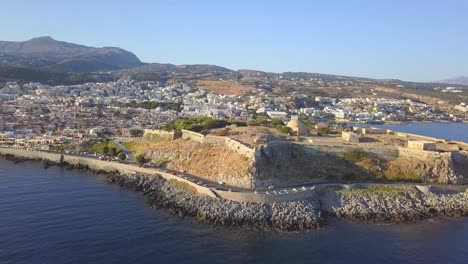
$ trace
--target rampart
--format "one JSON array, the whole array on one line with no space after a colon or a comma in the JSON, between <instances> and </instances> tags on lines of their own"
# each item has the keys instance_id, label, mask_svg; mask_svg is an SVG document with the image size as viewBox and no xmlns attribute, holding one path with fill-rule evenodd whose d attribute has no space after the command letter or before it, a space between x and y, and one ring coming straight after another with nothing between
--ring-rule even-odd
<instances>
[{"instance_id":1,"label":"rampart","mask_svg":"<svg viewBox=\"0 0 468 264\"><path fill-rule=\"evenodd\" d=\"M440 153L436 151L419 150L400 147L398 148L399 158L403 158L411 160L416 159L417 159L421 161L432 161L438 159L446 158L450 158L452 157L452 153L450 152Z\"/></svg>"},{"instance_id":2,"label":"rampart","mask_svg":"<svg viewBox=\"0 0 468 264\"><path fill-rule=\"evenodd\" d=\"M430 141L438 143L446 143L448 142L456 144L462 149L464 150L468 150L468 144L464 142L458 141L446 140L438 138L430 137L416 134L406 133L389 130L388 131L388 132L392 132L397 136L407 138L409 137L414 138L420 140Z\"/></svg>"},{"instance_id":3,"label":"rampart","mask_svg":"<svg viewBox=\"0 0 468 264\"><path fill-rule=\"evenodd\" d=\"M177 138L177 133L174 131L157 130L153 129L146 129L145 128L143 137L149 139L151 139L152 136L158 136L156 137L164 138L168 140L173 140Z\"/></svg>"},{"instance_id":4,"label":"rampart","mask_svg":"<svg viewBox=\"0 0 468 264\"><path fill-rule=\"evenodd\" d=\"M223 145L230 149L239 153L240 154L252 159L255 155L255 150L250 148L242 143L227 137L209 135L205 136L202 134L186 130L182 130L181 138L189 140L193 140L201 143L213 145Z\"/></svg>"},{"instance_id":5,"label":"rampart","mask_svg":"<svg viewBox=\"0 0 468 264\"><path fill-rule=\"evenodd\" d=\"M298 188L295 191L290 189L288 192L283 192L275 194L258 193L252 192L234 192L212 189L198 185L192 182L168 173L150 168L144 168L134 165L103 161L95 158L39 151L30 151L23 149L6 148L0 147L0 154L5 155L9 154L18 157L43 160L48 160L56 162L66 162L70 164L87 166L91 169L96 170L100 170L112 173L116 172L128 174L143 174L150 177L159 175L167 180L174 180L185 183L194 188L199 194L209 196L215 199L221 198L234 201L241 202L270 203L305 200L317 198L320 194L320 190L328 186L340 186L346 188L353 188L353 185L341 184L337 183L331 184L321 184L305 188ZM376 184L359 184L362 185L378 185Z\"/></svg>"}]
</instances>

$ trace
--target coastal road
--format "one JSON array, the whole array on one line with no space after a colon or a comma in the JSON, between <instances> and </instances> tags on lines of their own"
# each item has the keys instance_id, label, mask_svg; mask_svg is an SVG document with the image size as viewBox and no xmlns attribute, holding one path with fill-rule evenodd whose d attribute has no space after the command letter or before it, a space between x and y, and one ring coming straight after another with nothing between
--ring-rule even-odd
<instances>
[{"instance_id":1,"label":"coastal road","mask_svg":"<svg viewBox=\"0 0 468 264\"><path fill-rule=\"evenodd\" d=\"M281 194L293 192L299 192L311 189L318 185L356 184L369 185L407 186L422 185L429 185L426 183L402 183L394 182L396 183L360 182L343 182L339 181L335 182L326 181L316 182L300 185L294 185L278 187L276 186L271 189L248 189L231 186L211 181L201 177L184 172L165 168L158 168L151 166L144 166L147 168L152 168L156 173L161 172L169 173L193 182L206 187L215 187L224 190L230 190L236 192L245 192L249 193L254 192L260 194ZM434 193L444 193L451 192L456 193L465 191L468 185L455 185L431 184ZM94 156L74 154L64 154L62 155L79 156L83 156L90 158L98 159L98 157ZM135 162L129 162L128 159L125 163L130 165L137 166ZM131 154L128 156L134 158L129 151L123 146L122 151L126 151ZM52 151L35 150L34 151L50 152ZM115 142L117 146L121 145L120 142ZM22 147L17 149L23 149Z\"/></svg>"}]
</instances>

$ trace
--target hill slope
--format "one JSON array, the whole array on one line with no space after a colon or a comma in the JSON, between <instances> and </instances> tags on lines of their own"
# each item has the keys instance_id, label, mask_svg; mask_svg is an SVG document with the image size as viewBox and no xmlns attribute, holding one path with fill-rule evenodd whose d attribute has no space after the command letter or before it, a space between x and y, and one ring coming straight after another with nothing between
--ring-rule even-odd
<instances>
[{"instance_id":1,"label":"hill slope","mask_svg":"<svg viewBox=\"0 0 468 264\"><path fill-rule=\"evenodd\" d=\"M438 81L438 82L447 84L462 85L468 85L468 77L466 76L460 76L456 77L443 80Z\"/></svg>"},{"instance_id":2,"label":"hill slope","mask_svg":"<svg viewBox=\"0 0 468 264\"><path fill-rule=\"evenodd\" d=\"M63 72L87 72L103 70L111 70L139 66L143 63L132 53L120 48L110 47L96 48L55 40L50 37L41 37L22 42L0 41L0 62L16 66L23 67L56 71Z\"/></svg>"}]
</instances>

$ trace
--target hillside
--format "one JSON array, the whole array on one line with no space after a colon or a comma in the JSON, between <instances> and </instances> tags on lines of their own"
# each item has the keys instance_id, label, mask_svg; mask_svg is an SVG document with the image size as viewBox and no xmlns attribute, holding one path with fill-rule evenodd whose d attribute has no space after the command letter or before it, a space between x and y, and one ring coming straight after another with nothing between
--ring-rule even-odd
<instances>
[{"instance_id":1,"label":"hillside","mask_svg":"<svg viewBox=\"0 0 468 264\"><path fill-rule=\"evenodd\" d=\"M466 76L457 76L457 77L446 79L438 81L438 82L447 84L460 85L468 85L468 77Z\"/></svg>"},{"instance_id":2,"label":"hillside","mask_svg":"<svg viewBox=\"0 0 468 264\"><path fill-rule=\"evenodd\" d=\"M142 64L136 55L120 48L112 47L95 48L56 40L50 37L41 37L22 42L0 41L0 62L11 65L21 67L55 71L62 72L88 72L104 70L112 70L138 66Z\"/></svg>"}]
</instances>

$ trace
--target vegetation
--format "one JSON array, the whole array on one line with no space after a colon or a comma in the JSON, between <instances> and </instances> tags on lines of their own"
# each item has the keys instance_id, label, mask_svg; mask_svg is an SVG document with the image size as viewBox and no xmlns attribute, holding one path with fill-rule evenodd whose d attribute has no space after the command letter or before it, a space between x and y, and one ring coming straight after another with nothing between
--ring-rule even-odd
<instances>
[{"instance_id":1,"label":"vegetation","mask_svg":"<svg viewBox=\"0 0 468 264\"><path fill-rule=\"evenodd\" d=\"M280 132L284 134L289 134L290 131L291 133L291 128L290 128L286 126L278 125L274 127Z\"/></svg>"},{"instance_id":2,"label":"vegetation","mask_svg":"<svg viewBox=\"0 0 468 264\"><path fill-rule=\"evenodd\" d=\"M328 126L333 125L337 123L336 120L332 119L330 120L328 120L327 123Z\"/></svg>"},{"instance_id":3,"label":"vegetation","mask_svg":"<svg viewBox=\"0 0 468 264\"><path fill-rule=\"evenodd\" d=\"M127 107L135 108L154 109L160 107L167 110L171 110L179 112L180 110L180 103L163 102L149 101L138 102L138 103L134 100L133 100L128 103L126 103L122 106Z\"/></svg>"},{"instance_id":4,"label":"vegetation","mask_svg":"<svg viewBox=\"0 0 468 264\"><path fill-rule=\"evenodd\" d=\"M264 119L253 119L255 120L250 120L246 122L246 125L249 126L266 126L268 125L268 121Z\"/></svg>"},{"instance_id":5,"label":"vegetation","mask_svg":"<svg viewBox=\"0 0 468 264\"><path fill-rule=\"evenodd\" d=\"M133 137L142 137L144 133L144 131L140 129L130 129L129 132L132 138Z\"/></svg>"},{"instance_id":6,"label":"vegetation","mask_svg":"<svg viewBox=\"0 0 468 264\"><path fill-rule=\"evenodd\" d=\"M117 145L112 141L100 141L96 142L92 142L86 146L81 147L81 151L86 151L98 153L104 155L106 155L117 156L120 151Z\"/></svg>"},{"instance_id":7,"label":"vegetation","mask_svg":"<svg viewBox=\"0 0 468 264\"><path fill-rule=\"evenodd\" d=\"M142 155L137 155L135 158L136 161L140 166L148 162L148 160Z\"/></svg>"},{"instance_id":8,"label":"vegetation","mask_svg":"<svg viewBox=\"0 0 468 264\"><path fill-rule=\"evenodd\" d=\"M362 149L358 148L354 148L356 149L347 150L343 155L343 158L347 161L354 163L360 162L361 161L365 158L370 157L370 154Z\"/></svg>"},{"instance_id":9,"label":"vegetation","mask_svg":"<svg viewBox=\"0 0 468 264\"><path fill-rule=\"evenodd\" d=\"M117 155L117 158L119 162L124 162L122 161L126 160L127 157L125 153L121 152Z\"/></svg>"},{"instance_id":10,"label":"vegetation","mask_svg":"<svg viewBox=\"0 0 468 264\"><path fill-rule=\"evenodd\" d=\"M233 120L219 119L215 119L208 117L200 117L196 118L180 118L173 121L163 127L163 129L168 131L173 130L180 130L184 129L196 132L202 132L203 130L207 130L226 127L228 125L235 124L241 126L245 126L245 123L240 122Z\"/></svg>"},{"instance_id":11,"label":"vegetation","mask_svg":"<svg viewBox=\"0 0 468 264\"><path fill-rule=\"evenodd\" d=\"M227 136L229 134L229 130L231 129L227 128L224 128L226 129L223 129L219 131L216 132L216 135L219 136Z\"/></svg>"},{"instance_id":12,"label":"vegetation","mask_svg":"<svg viewBox=\"0 0 468 264\"><path fill-rule=\"evenodd\" d=\"M422 181L421 177L416 174L415 172L411 171L401 171L397 170L395 171L387 171L385 175L387 179L391 181L416 182L420 182Z\"/></svg>"},{"instance_id":13,"label":"vegetation","mask_svg":"<svg viewBox=\"0 0 468 264\"><path fill-rule=\"evenodd\" d=\"M317 130L317 135L322 136L322 135L326 135L331 133L331 129L328 127L319 127Z\"/></svg>"},{"instance_id":14,"label":"vegetation","mask_svg":"<svg viewBox=\"0 0 468 264\"><path fill-rule=\"evenodd\" d=\"M139 142L133 141L129 141L127 142L121 142L120 144L124 146L127 150L132 151L137 147L141 145L141 143Z\"/></svg>"}]
</instances>

